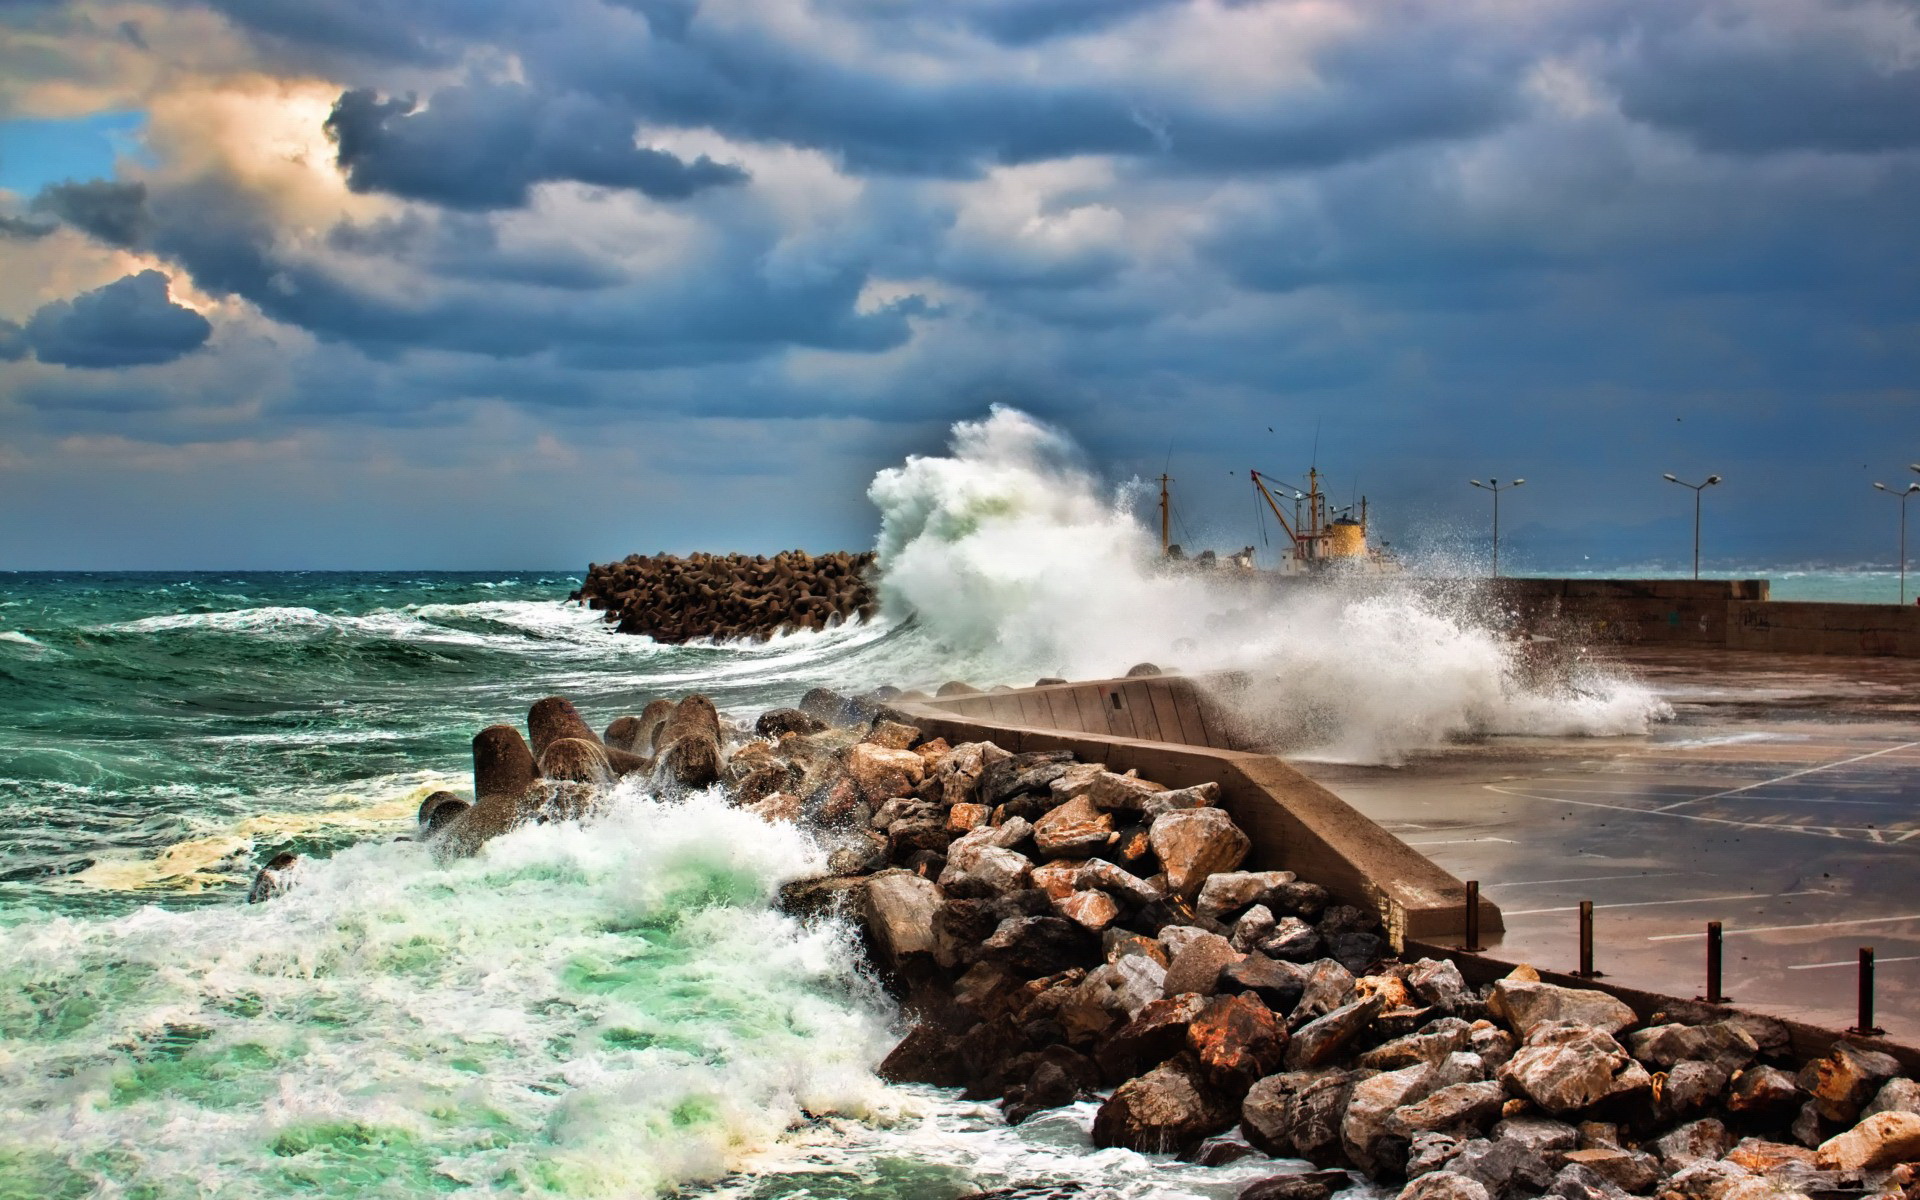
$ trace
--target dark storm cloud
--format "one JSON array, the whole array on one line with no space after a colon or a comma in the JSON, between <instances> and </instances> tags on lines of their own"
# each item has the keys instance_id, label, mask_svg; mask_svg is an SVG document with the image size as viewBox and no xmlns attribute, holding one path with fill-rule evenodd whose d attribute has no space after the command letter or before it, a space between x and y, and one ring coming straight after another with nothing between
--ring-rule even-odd
<instances>
[{"instance_id":1,"label":"dark storm cloud","mask_svg":"<svg viewBox=\"0 0 1920 1200\"><path fill-rule=\"evenodd\" d=\"M513 0L391 0L380 3L363 3L358 0L320 0L291 4L278 0L211 0L209 5L256 34L291 61L312 61L316 55L343 63L360 60L430 66L455 61L466 47L520 29L537 27L540 14L554 11L545 4Z\"/></svg>"},{"instance_id":2,"label":"dark storm cloud","mask_svg":"<svg viewBox=\"0 0 1920 1200\"><path fill-rule=\"evenodd\" d=\"M570 80L597 93L624 95L644 117L675 124L715 126L741 135L828 150L861 170L966 176L990 164L1031 162L1083 154L1150 156L1180 169L1208 171L1316 166L1385 151L1395 146L1486 130L1513 114L1515 80L1502 67L1514 53L1505 42L1464 43L1443 24L1407 24L1394 44L1356 46L1327 54L1315 83L1256 102L1207 100L1198 89L1158 87L1120 74L1106 79L957 72L928 77L781 41L762 30L736 25L716 28L695 19L678 36L629 41L583 31L547 47L528 64L549 87Z\"/></svg>"},{"instance_id":3,"label":"dark storm cloud","mask_svg":"<svg viewBox=\"0 0 1920 1200\"><path fill-rule=\"evenodd\" d=\"M127 248L139 245L150 231L150 219L146 208L147 187L139 181L125 182L95 179L88 181L68 181L46 186L31 204L34 211L50 215L110 245Z\"/></svg>"},{"instance_id":4,"label":"dark storm cloud","mask_svg":"<svg viewBox=\"0 0 1920 1200\"><path fill-rule=\"evenodd\" d=\"M591 289L501 285L504 269L480 273L480 279L441 278L431 294L399 296L364 289L306 256L282 254L268 216L223 178L207 177L171 191L158 206L157 247L185 267L200 287L246 298L271 318L380 356L410 350L450 350L502 359L552 353L576 363L611 368L662 362L732 361L795 345L862 353L887 349L906 341L915 301L860 311L857 304L867 276L858 265L819 268L790 278L770 276L765 260L775 233L742 227L713 247L710 257L669 273ZM388 259L409 240L404 225L374 236L370 258ZM364 235L342 234L350 247Z\"/></svg>"},{"instance_id":5,"label":"dark storm cloud","mask_svg":"<svg viewBox=\"0 0 1920 1200\"><path fill-rule=\"evenodd\" d=\"M25 325L25 336L39 361L69 367L108 368L171 362L201 347L211 335L211 324L198 313L170 301L167 275L150 269L124 278L98 289L41 307Z\"/></svg>"},{"instance_id":6,"label":"dark storm cloud","mask_svg":"<svg viewBox=\"0 0 1920 1200\"><path fill-rule=\"evenodd\" d=\"M1628 116L1681 134L1707 149L1745 155L1801 150L1867 153L1920 146L1920 66L1892 46L1920 40L1920 6L1862 3L1810 8L1811 16L1715 6L1689 20L1654 17L1646 35L1610 74Z\"/></svg>"},{"instance_id":7,"label":"dark storm cloud","mask_svg":"<svg viewBox=\"0 0 1920 1200\"><path fill-rule=\"evenodd\" d=\"M37 240L54 232L56 225L47 222L0 215L0 239L8 239L24 241Z\"/></svg>"},{"instance_id":8,"label":"dark storm cloud","mask_svg":"<svg viewBox=\"0 0 1920 1200\"><path fill-rule=\"evenodd\" d=\"M348 90L340 96L324 126L338 147L338 161L354 191L382 192L474 211L525 205L530 188L539 182L569 180L596 186L636 190L658 199L682 199L706 188L741 182L747 177L738 167L715 162L704 156L690 163L669 153L635 145L635 119L620 107L576 93L543 96L516 85L451 87L435 93L424 107L411 97L382 99L369 89Z\"/></svg>"},{"instance_id":9,"label":"dark storm cloud","mask_svg":"<svg viewBox=\"0 0 1920 1200\"><path fill-rule=\"evenodd\" d=\"M21 325L0 318L0 362L18 361L26 357L31 349Z\"/></svg>"}]
</instances>

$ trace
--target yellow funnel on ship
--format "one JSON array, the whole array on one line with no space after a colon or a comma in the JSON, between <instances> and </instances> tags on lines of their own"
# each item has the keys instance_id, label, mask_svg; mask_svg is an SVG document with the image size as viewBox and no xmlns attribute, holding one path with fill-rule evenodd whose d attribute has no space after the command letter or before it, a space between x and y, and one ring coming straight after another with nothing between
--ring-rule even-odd
<instances>
[{"instance_id":1,"label":"yellow funnel on ship","mask_svg":"<svg viewBox=\"0 0 1920 1200\"><path fill-rule=\"evenodd\" d=\"M1328 524L1325 555L1330 558L1341 558L1360 557L1366 555L1366 539L1365 526L1352 518L1341 517Z\"/></svg>"}]
</instances>

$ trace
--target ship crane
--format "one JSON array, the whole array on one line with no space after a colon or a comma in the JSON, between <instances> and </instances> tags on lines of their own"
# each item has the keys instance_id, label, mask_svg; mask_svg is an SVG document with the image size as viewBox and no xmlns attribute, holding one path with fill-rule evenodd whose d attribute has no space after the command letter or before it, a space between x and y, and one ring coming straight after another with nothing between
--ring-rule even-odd
<instances>
[{"instance_id":1,"label":"ship crane","mask_svg":"<svg viewBox=\"0 0 1920 1200\"><path fill-rule=\"evenodd\" d=\"M1366 556L1367 509L1365 497L1361 499L1359 520L1344 514L1329 521L1325 496L1320 489L1317 467L1309 470L1309 485L1303 497L1297 487L1294 519L1290 523L1268 486L1268 481L1284 487L1279 481L1250 468L1249 474L1258 495L1272 512L1291 542L1291 558L1303 565L1318 565L1333 561ZM1307 502L1304 520L1300 510L1300 500Z\"/></svg>"}]
</instances>

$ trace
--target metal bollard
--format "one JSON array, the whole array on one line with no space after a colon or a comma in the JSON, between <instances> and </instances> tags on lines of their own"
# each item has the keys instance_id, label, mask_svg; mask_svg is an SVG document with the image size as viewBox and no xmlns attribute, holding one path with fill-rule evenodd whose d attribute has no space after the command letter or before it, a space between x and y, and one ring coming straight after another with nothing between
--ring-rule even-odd
<instances>
[{"instance_id":1,"label":"metal bollard","mask_svg":"<svg viewBox=\"0 0 1920 1200\"><path fill-rule=\"evenodd\" d=\"M1706 964L1707 978L1705 1002L1711 1004L1726 1004L1730 999L1722 993L1723 967L1722 922L1712 921L1707 924L1707 953Z\"/></svg>"},{"instance_id":2,"label":"metal bollard","mask_svg":"<svg viewBox=\"0 0 1920 1200\"><path fill-rule=\"evenodd\" d=\"M1480 883L1476 880L1466 882L1465 938L1462 950L1477 953L1484 949L1480 942Z\"/></svg>"},{"instance_id":3,"label":"metal bollard","mask_svg":"<svg viewBox=\"0 0 1920 1200\"><path fill-rule=\"evenodd\" d=\"M1874 1024L1875 952L1874 947L1860 947L1859 952L1858 1002L1858 1023L1852 1032L1869 1035L1881 1034L1885 1031Z\"/></svg>"},{"instance_id":4,"label":"metal bollard","mask_svg":"<svg viewBox=\"0 0 1920 1200\"><path fill-rule=\"evenodd\" d=\"M1594 968L1594 948L1593 903L1589 900L1581 900L1579 904L1579 968L1577 974L1583 978L1594 978L1597 974Z\"/></svg>"}]
</instances>

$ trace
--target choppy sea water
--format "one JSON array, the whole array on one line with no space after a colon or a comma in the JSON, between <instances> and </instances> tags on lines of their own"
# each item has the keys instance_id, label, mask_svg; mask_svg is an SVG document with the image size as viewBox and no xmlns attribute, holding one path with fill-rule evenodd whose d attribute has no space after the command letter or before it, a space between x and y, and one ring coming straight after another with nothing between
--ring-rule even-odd
<instances>
[{"instance_id":1,"label":"choppy sea water","mask_svg":"<svg viewBox=\"0 0 1920 1200\"><path fill-rule=\"evenodd\" d=\"M1087 1104L1005 1129L993 1107L879 1083L870 1070L897 1034L893 1008L867 978L850 928L785 918L771 904L780 883L814 870L822 855L798 830L767 826L708 795L670 804L629 788L594 825L522 829L465 864L436 865L404 838L426 791L467 786L471 733L558 691L601 724L658 696L702 689L738 715L794 700L806 689L1115 670L1144 655L1257 653L1364 743L1392 755L1443 737L1548 728L1605 736L1645 731L1648 710L1628 680L1569 696L1516 690L1500 645L1453 612L1394 600L1289 602L1262 612L1129 569L1120 550L1086 565L1151 621L1104 620L1091 637L1081 596L1011 572L1031 555L973 552L982 530L963 525L944 563L916 554L926 595L945 587L971 597L965 623L874 624L748 646L664 647L611 634L594 614L559 602L577 580L543 573L0 575L0 1197L413 1196L429 1193L639 1197L674 1190L742 1197L947 1197L1007 1183L1080 1183L1088 1196L1225 1197L1281 1165L1258 1159L1215 1170L1089 1146ZM305 855L296 889L271 904L242 902L252 871L286 848ZM1837 599L1858 582L1820 584Z\"/></svg>"},{"instance_id":2,"label":"choppy sea water","mask_svg":"<svg viewBox=\"0 0 1920 1200\"><path fill-rule=\"evenodd\" d=\"M879 1082L870 1070L895 1039L897 1014L865 974L852 929L833 921L805 925L773 910L779 884L817 869L824 856L799 830L766 825L710 794L668 804L628 787L593 825L531 827L498 840L478 859L440 866L404 837L427 790L466 785L471 733L560 691L598 722L697 687L740 714L792 700L815 682L859 688L921 661L897 629L854 628L755 647L665 647L608 633L593 614L557 602L576 582L558 574L0 575L0 1197L415 1196L432 1193L641 1197L677 1190L745 1197L947 1198L990 1185L1075 1182L1102 1196L1226 1196L1281 1165L1262 1160L1215 1171L1088 1145L1086 1104L1007 1130L994 1107ZM243 903L251 872L283 848L304 853L295 889L268 904Z\"/></svg>"}]
</instances>

